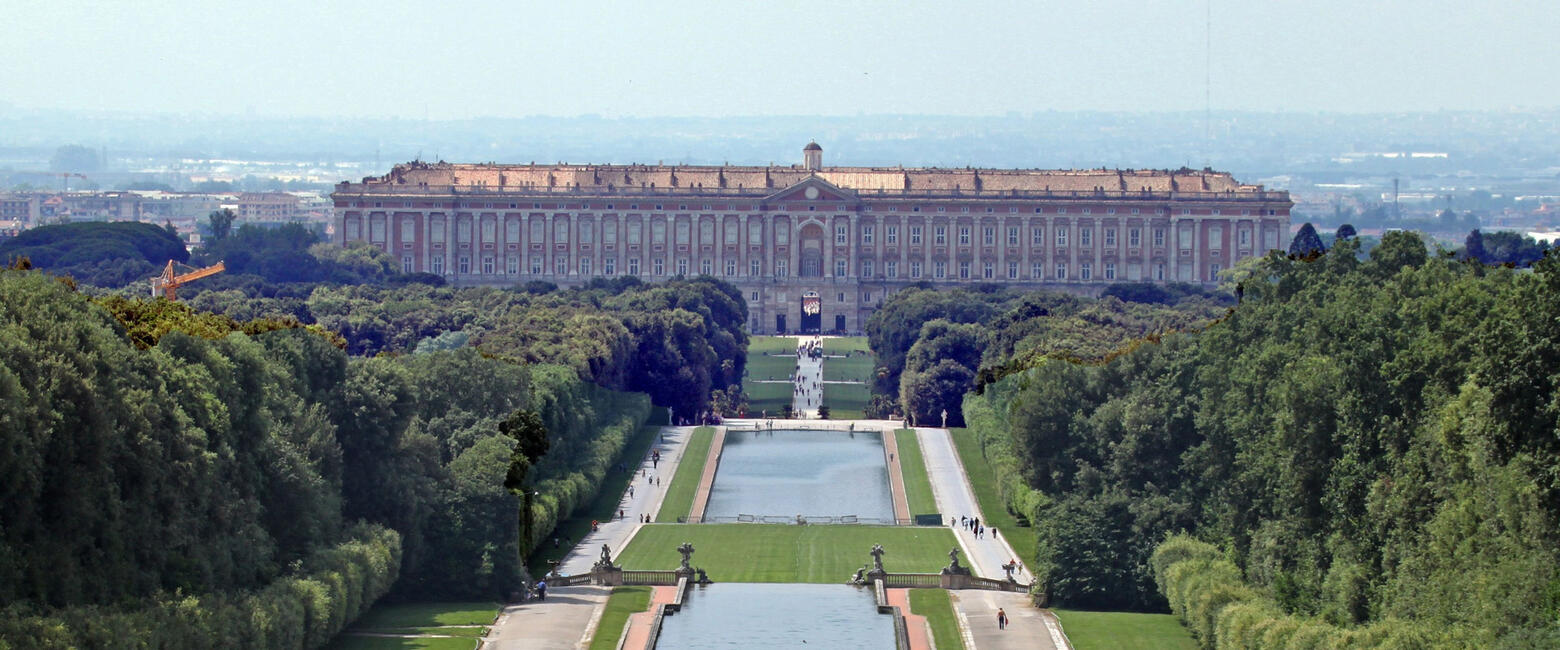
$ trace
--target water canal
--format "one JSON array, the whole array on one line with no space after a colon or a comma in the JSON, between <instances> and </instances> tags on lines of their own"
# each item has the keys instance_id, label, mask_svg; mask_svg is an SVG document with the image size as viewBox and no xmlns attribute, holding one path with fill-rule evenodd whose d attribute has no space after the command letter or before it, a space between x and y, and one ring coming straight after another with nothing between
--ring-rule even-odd
<instances>
[{"instance_id":1,"label":"water canal","mask_svg":"<svg viewBox=\"0 0 1560 650\"><path fill-rule=\"evenodd\" d=\"M728 432L704 515L707 521L729 520L743 515L763 517L857 517L862 521L893 521L894 514L881 433L875 432L782 430Z\"/></svg>"},{"instance_id":2,"label":"water canal","mask_svg":"<svg viewBox=\"0 0 1560 650\"><path fill-rule=\"evenodd\" d=\"M841 585L726 583L694 588L687 597L680 613L664 618L657 647L684 650L740 648L858 648L864 650L892 650L895 646L893 616L877 614L870 590Z\"/></svg>"}]
</instances>

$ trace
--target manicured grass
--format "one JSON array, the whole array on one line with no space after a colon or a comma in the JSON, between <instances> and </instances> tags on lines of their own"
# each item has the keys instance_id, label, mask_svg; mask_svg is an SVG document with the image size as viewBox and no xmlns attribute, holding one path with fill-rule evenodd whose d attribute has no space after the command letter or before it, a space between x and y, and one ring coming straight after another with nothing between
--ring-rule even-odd
<instances>
[{"instance_id":1,"label":"manicured grass","mask_svg":"<svg viewBox=\"0 0 1560 650\"><path fill-rule=\"evenodd\" d=\"M841 337L827 338L823 340L823 348L826 354L846 354L852 352L870 352L869 343L867 337L856 336L854 337Z\"/></svg>"},{"instance_id":2,"label":"manicured grass","mask_svg":"<svg viewBox=\"0 0 1560 650\"><path fill-rule=\"evenodd\" d=\"M440 602L387 605L377 605L351 626L357 630L392 628L413 628L449 625L490 625L497 615L499 608L494 602Z\"/></svg>"},{"instance_id":3,"label":"manicured grass","mask_svg":"<svg viewBox=\"0 0 1560 650\"><path fill-rule=\"evenodd\" d=\"M573 549L573 544L584 538L589 532L591 520L609 521L615 517L620 503L630 481L636 478L639 464L648 454L652 446L657 443L660 426L645 426L625 445L619 460L630 469L628 473L618 472L615 467L609 469L595 498L589 505L558 524L552 535L544 538L528 559L527 566L533 576L540 576L547 572L551 560L561 560ZM555 548L551 541L553 537L569 540L571 544L563 544Z\"/></svg>"},{"instance_id":4,"label":"manicured grass","mask_svg":"<svg viewBox=\"0 0 1560 650\"><path fill-rule=\"evenodd\" d=\"M785 405L793 404L793 385L789 383L758 383L744 382L744 390L748 398L748 416L754 418L763 417L766 412L768 417L778 417Z\"/></svg>"},{"instance_id":5,"label":"manicured grass","mask_svg":"<svg viewBox=\"0 0 1560 650\"><path fill-rule=\"evenodd\" d=\"M686 446L676 472L666 492L655 520L659 522L677 522L679 517L685 517L689 515L698 485L703 473L714 431L713 427L698 427L693 432Z\"/></svg>"},{"instance_id":6,"label":"manicured grass","mask_svg":"<svg viewBox=\"0 0 1560 650\"><path fill-rule=\"evenodd\" d=\"M749 353L746 367L747 373L746 381L767 380L787 380L795 371L797 360L794 356L789 357L767 356L760 353Z\"/></svg>"},{"instance_id":7,"label":"manicured grass","mask_svg":"<svg viewBox=\"0 0 1560 650\"><path fill-rule=\"evenodd\" d=\"M822 370L824 378L829 381L856 381L866 383L871 381L875 372L875 362L873 356L867 355L865 356L853 356L845 358L835 358L829 357L824 359Z\"/></svg>"},{"instance_id":8,"label":"manicured grass","mask_svg":"<svg viewBox=\"0 0 1560 650\"><path fill-rule=\"evenodd\" d=\"M1172 615L1117 612L1094 612L1063 610L1053 610L1061 622L1064 631L1076 650L1101 650L1123 648L1142 650L1194 650L1198 647L1187 629Z\"/></svg>"},{"instance_id":9,"label":"manicured grass","mask_svg":"<svg viewBox=\"0 0 1560 650\"><path fill-rule=\"evenodd\" d=\"M910 515L938 513L937 507L921 452L917 435L913 429L898 429L895 436Z\"/></svg>"},{"instance_id":10,"label":"manicured grass","mask_svg":"<svg viewBox=\"0 0 1560 650\"><path fill-rule=\"evenodd\" d=\"M830 420L864 419L864 409L870 398L869 390L866 385L852 384L839 385L829 384L824 384L823 389L824 404L830 408Z\"/></svg>"},{"instance_id":11,"label":"manicured grass","mask_svg":"<svg viewBox=\"0 0 1560 650\"><path fill-rule=\"evenodd\" d=\"M440 627L395 628L373 630L379 632L401 634L424 634L461 637L478 638L485 636L488 629L486 626L446 626Z\"/></svg>"},{"instance_id":12,"label":"manicured grass","mask_svg":"<svg viewBox=\"0 0 1560 650\"><path fill-rule=\"evenodd\" d=\"M883 565L891 572L937 572L947 564L948 550L958 544L950 528L837 525L731 524L656 525L644 526L618 558L625 569L666 570L677 568L681 559L676 547L690 541L696 549L691 565L705 569L712 580L719 582L774 582L840 584L846 582L858 568L871 563L870 550L875 543L884 545Z\"/></svg>"},{"instance_id":13,"label":"manicured grass","mask_svg":"<svg viewBox=\"0 0 1560 650\"><path fill-rule=\"evenodd\" d=\"M961 427L949 430L985 520L982 522L989 527L996 527L1000 535L1007 537L1009 545L1021 556L1020 562L1032 563L1037 547L1037 537L1033 528L1020 528L1015 517L1008 512L998 492L994 471L985 458L974 435Z\"/></svg>"},{"instance_id":14,"label":"manicured grass","mask_svg":"<svg viewBox=\"0 0 1560 650\"><path fill-rule=\"evenodd\" d=\"M794 354L796 347L796 341L795 337L771 336L752 336L749 340L748 350L749 354L764 352Z\"/></svg>"},{"instance_id":15,"label":"manicured grass","mask_svg":"<svg viewBox=\"0 0 1560 650\"><path fill-rule=\"evenodd\" d=\"M374 637L343 634L334 639L327 647L333 650L473 650L479 643L478 639L468 638L425 637Z\"/></svg>"},{"instance_id":16,"label":"manicured grass","mask_svg":"<svg viewBox=\"0 0 1560 650\"><path fill-rule=\"evenodd\" d=\"M613 588L590 644L591 650L610 650L616 647L622 636L626 622L630 615L648 610L653 588L646 586L620 586Z\"/></svg>"},{"instance_id":17,"label":"manicured grass","mask_svg":"<svg viewBox=\"0 0 1560 650\"><path fill-rule=\"evenodd\" d=\"M926 617L936 647L945 650L953 650L965 648L958 626L956 615L953 610L947 591L942 589L912 589L908 591L911 613Z\"/></svg>"}]
</instances>

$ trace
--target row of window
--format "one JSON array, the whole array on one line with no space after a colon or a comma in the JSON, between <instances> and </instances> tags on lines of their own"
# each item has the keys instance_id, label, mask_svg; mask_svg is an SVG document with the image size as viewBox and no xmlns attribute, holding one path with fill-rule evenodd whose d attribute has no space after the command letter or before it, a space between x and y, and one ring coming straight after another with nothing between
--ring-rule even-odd
<instances>
[{"instance_id":1,"label":"row of window","mask_svg":"<svg viewBox=\"0 0 1560 650\"><path fill-rule=\"evenodd\" d=\"M1020 276L1021 266L1019 262L1006 262L1004 278L1011 280L1068 280L1071 264L1055 263L1052 275L1046 276L1046 264L1038 262L1030 264L1027 276ZM999 271L995 263L985 261L975 277L971 261L957 262L955 278L962 280L980 279L997 280ZM936 279L949 279L949 262L940 260L931 263L929 278ZM1083 281L1095 280L1093 262L1077 263L1077 279ZM653 276L665 276L669 266L662 257L650 260L649 272ZM1103 281L1119 280L1116 262L1104 262L1101 269ZM571 271L569 258L565 257L554 258L553 274L568 275ZM510 256L505 259L505 275L519 275L521 258ZM924 267L922 261L910 261L908 265L908 279L922 279ZM593 259L580 257L577 261L578 275L593 275ZM485 275L495 274L495 257L485 255L481 260L480 272ZM536 275L543 274L544 258L534 255L529 261L529 274ZM884 262L884 276L890 279L900 279L898 261ZM608 258L602 261L601 274L608 276L617 275L617 259ZM455 273L471 274L471 257L462 256L457 259ZM626 275L641 275L641 259L631 258L626 261ZM430 259L429 271L435 274L444 274L444 257L437 256ZM688 275L690 271L689 259L676 259L673 266L676 275ZM1165 263L1153 263L1151 267L1151 279L1165 281ZM407 273L417 272L413 256L402 256L402 272ZM699 264L698 273L713 276L714 268L712 260L704 259ZM726 276L736 276L737 266L735 260L727 260L723 269ZM759 260L751 260L749 268L749 276L759 276L761 268ZM863 261L862 276L872 277L874 269L872 261ZM1214 278L1223 269L1219 263L1210 264L1208 278ZM776 276L786 276L786 264L784 260L776 262ZM847 268L843 260L835 264L835 276L844 276ZM1138 280L1144 278L1132 277L1125 279Z\"/></svg>"},{"instance_id":2,"label":"row of window","mask_svg":"<svg viewBox=\"0 0 1560 650\"><path fill-rule=\"evenodd\" d=\"M428 204L417 207L428 208L448 207L458 209L503 209L502 204L487 202L480 205L470 202L458 205ZM751 210L751 205L734 206L730 204L715 206L703 203L699 210L706 212L714 210ZM1057 206L1048 211L1045 207L1033 207L1034 214L1069 214L1069 206ZM900 205L877 206L869 204L862 207L867 212L900 212ZM1010 214L1017 214L1021 209L1016 206L1007 206L1005 211L994 207L984 207L984 213L991 214L1003 211ZM609 203L602 205L584 204L579 210L616 210L615 204ZM1076 213L1087 215L1095 214L1093 207L1081 207ZM1276 217L1276 209L1258 209L1257 213ZM844 212L849 210L849 205L841 203L833 206L835 211ZM1149 211L1155 215L1166 215L1170 211L1164 207ZM1193 208L1180 208L1180 214L1187 217L1194 214ZM1117 208L1112 207L1103 209L1104 215L1117 215ZM971 206L958 206L958 213L972 213ZM1217 207L1207 211L1210 215L1221 216L1223 211ZM923 206L911 205L908 211L920 214ZM948 213L948 206L935 206L936 213ZM689 211L689 204L677 204L677 211ZM1131 215L1141 215L1142 209L1134 207L1129 210ZM544 209L543 203L533 202L530 209ZM1252 216L1252 209L1241 209L1239 215ZM365 201L352 202L352 207L365 208ZM374 201L373 208L384 208L385 201ZM401 207L414 208L413 201L403 201ZM654 211L665 210L665 204L653 204ZM520 209L519 203L510 202L507 209ZM628 205L628 210L640 210L640 205L636 203ZM561 204L547 204L546 209L558 209ZM817 205L808 205L808 211L816 211Z\"/></svg>"}]
</instances>

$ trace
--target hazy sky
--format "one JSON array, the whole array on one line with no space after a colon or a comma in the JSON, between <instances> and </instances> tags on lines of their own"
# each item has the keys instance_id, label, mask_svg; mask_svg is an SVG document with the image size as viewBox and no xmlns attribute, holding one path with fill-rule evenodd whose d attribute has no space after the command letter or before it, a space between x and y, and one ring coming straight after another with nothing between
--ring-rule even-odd
<instances>
[{"instance_id":1,"label":"hazy sky","mask_svg":"<svg viewBox=\"0 0 1560 650\"><path fill-rule=\"evenodd\" d=\"M1205 2L1092 0L973 3L953 2L490 2L271 0L233 3L144 0L93 3L12 0L0 11L9 25L0 41L0 102L23 108L336 116L463 117L596 114L618 116L906 113L976 115L1047 110L1201 110L1205 104ZM1216 110L1375 111L1560 107L1560 58L1554 50L1560 12L1555 0L1212 0L1211 103Z\"/></svg>"}]
</instances>

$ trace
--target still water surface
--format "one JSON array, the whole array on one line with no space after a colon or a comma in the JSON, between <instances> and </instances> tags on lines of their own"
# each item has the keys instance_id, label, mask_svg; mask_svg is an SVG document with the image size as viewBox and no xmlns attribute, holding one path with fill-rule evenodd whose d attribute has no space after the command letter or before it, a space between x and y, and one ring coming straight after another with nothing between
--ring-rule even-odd
<instances>
[{"instance_id":1,"label":"still water surface","mask_svg":"<svg viewBox=\"0 0 1560 650\"><path fill-rule=\"evenodd\" d=\"M706 517L732 517L740 515L775 516L831 516L854 515L863 518L893 520L893 511L881 434L876 432L804 431L728 432L705 513Z\"/></svg>"},{"instance_id":2,"label":"still water surface","mask_svg":"<svg viewBox=\"0 0 1560 650\"><path fill-rule=\"evenodd\" d=\"M690 650L738 648L772 648L894 650L893 616L877 614L870 590L841 585L725 583L694 588L686 598L682 612L665 618L657 645L658 650Z\"/></svg>"}]
</instances>

